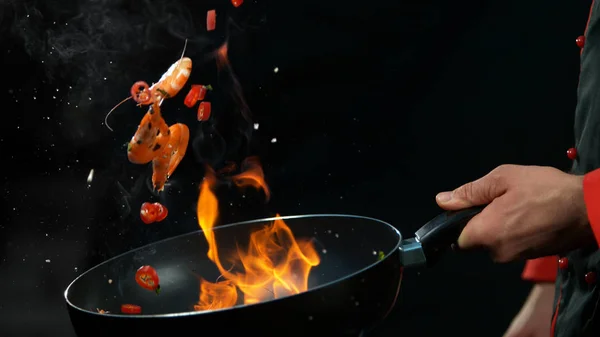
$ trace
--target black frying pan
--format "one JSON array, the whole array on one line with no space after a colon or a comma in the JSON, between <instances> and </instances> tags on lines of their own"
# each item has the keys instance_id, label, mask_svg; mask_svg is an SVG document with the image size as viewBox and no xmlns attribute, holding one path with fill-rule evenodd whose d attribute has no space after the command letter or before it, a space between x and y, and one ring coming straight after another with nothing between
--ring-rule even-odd
<instances>
[{"instance_id":1,"label":"black frying pan","mask_svg":"<svg viewBox=\"0 0 600 337\"><path fill-rule=\"evenodd\" d=\"M199 297L199 283L197 275L213 282L220 274L206 255L208 246L202 232L198 231L157 242L115 257L87 271L74 280L65 291L65 297L73 326L78 337L105 336L173 336L178 335L211 336L360 336L385 318L395 304L400 287L404 266L433 263L457 239L466 222L483 209L479 207L456 212L446 212L436 217L416 232L414 238L403 240L400 232L388 223L372 218L343 215L307 215L282 217L297 238L315 238L322 262L311 270L308 291L295 295L251 305L239 305L233 308L213 311L195 312L191 309ZM221 251L235 248L236 238L240 241L247 240L249 233L274 220L262 219L216 227L214 231ZM159 295L138 286L134 278L136 270L143 265L152 265L160 276L161 291ZM128 315L119 313L122 303L132 303L142 306L142 315ZM111 311L101 315L95 308ZM384 254L383 259L377 255L381 250Z\"/></svg>"}]
</instances>

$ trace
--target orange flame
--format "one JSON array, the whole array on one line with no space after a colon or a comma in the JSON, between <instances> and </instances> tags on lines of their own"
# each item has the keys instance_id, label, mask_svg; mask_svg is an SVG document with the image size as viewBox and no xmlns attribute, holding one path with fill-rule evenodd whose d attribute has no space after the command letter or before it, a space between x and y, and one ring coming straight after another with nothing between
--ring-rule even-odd
<instances>
[{"instance_id":1,"label":"orange flame","mask_svg":"<svg viewBox=\"0 0 600 337\"><path fill-rule=\"evenodd\" d=\"M228 42L225 42L217 49L215 55L216 57L217 69L220 70L224 67L229 65L228 50Z\"/></svg>"},{"instance_id":2,"label":"orange flame","mask_svg":"<svg viewBox=\"0 0 600 337\"><path fill-rule=\"evenodd\" d=\"M238 246L234 264L243 266L243 272L232 272L224 267L219 257L217 244L212 230L218 218L218 202L213 190L216 184L216 178L212 169L208 169L201 187L197 210L199 224L205 235L209 247L207 255L215 264L225 280L214 283L200 279L200 301L194 306L194 310L213 310L235 306L238 301L238 289L243 295L243 304L250 304L303 292L308 289L308 278L312 267L319 265L320 259L312 241L308 239L296 239L291 230L278 215L274 222L250 234L249 246L245 249ZM264 179L262 168L256 158L249 158L245 161L247 169L233 178L236 185L240 187L250 186L263 189L268 198L270 193Z\"/></svg>"},{"instance_id":3,"label":"orange flame","mask_svg":"<svg viewBox=\"0 0 600 337\"><path fill-rule=\"evenodd\" d=\"M245 170L239 174L232 177L233 182L239 187L245 187L249 186L253 187L257 189L262 189L266 196L267 202L270 198L270 190L266 183L264 179L264 174L261 166L259 161L257 157L247 157L242 164L242 168L245 168Z\"/></svg>"}]
</instances>

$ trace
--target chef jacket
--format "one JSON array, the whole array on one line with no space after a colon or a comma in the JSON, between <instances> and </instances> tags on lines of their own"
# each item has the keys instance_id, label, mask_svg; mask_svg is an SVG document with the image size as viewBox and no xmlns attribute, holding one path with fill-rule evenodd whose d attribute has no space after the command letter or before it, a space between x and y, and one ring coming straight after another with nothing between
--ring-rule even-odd
<instances>
[{"instance_id":1,"label":"chef jacket","mask_svg":"<svg viewBox=\"0 0 600 337\"><path fill-rule=\"evenodd\" d=\"M566 152L573 161L571 173L584 176L583 189L588 216L596 241L593 245L575 250L562 256L551 256L528 261L522 275L523 279L538 282L555 282L556 288L552 321L551 336L558 337L573 337L589 336L600 337L600 285L598 281L600 274L600 251L597 247L600 243L600 1L593 1L584 34L575 40L581 49L581 68L574 128L575 134L575 146Z\"/></svg>"}]
</instances>

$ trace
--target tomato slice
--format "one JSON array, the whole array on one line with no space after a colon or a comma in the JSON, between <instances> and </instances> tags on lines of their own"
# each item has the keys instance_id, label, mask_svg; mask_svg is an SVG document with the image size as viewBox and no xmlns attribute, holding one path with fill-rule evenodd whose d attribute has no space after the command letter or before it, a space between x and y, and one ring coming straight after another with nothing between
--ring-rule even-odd
<instances>
[{"instance_id":1,"label":"tomato slice","mask_svg":"<svg viewBox=\"0 0 600 337\"><path fill-rule=\"evenodd\" d=\"M140 212L140 216L142 221L146 224L150 224L156 221L158 213L158 209L157 209L156 205L153 204L148 202L144 202L141 207Z\"/></svg>"},{"instance_id":2,"label":"tomato slice","mask_svg":"<svg viewBox=\"0 0 600 337\"><path fill-rule=\"evenodd\" d=\"M144 105L149 105L152 101L152 97L151 92L147 83L143 81L139 81L134 83L130 90L131 95L134 100L138 103Z\"/></svg>"},{"instance_id":3,"label":"tomato slice","mask_svg":"<svg viewBox=\"0 0 600 337\"><path fill-rule=\"evenodd\" d=\"M153 204L154 206L157 210L157 215L155 220L156 222L160 222L164 220L167 217L168 213L168 209L163 205L157 202Z\"/></svg>"},{"instance_id":4,"label":"tomato slice","mask_svg":"<svg viewBox=\"0 0 600 337\"><path fill-rule=\"evenodd\" d=\"M142 311L140 306L132 304L122 304L121 307L121 312L127 314L140 314L141 312Z\"/></svg>"},{"instance_id":5,"label":"tomato slice","mask_svg":"<svg viewBox=\"0 0 600 337\"><path fill-rule=\"evenodd\" d=\"M141 267L137 270L135 275L135 279L139 286L145 289L156 292L158 295L160 292L160 287L158 274L154 268L148 265L146 265Z\"/></svg>"},{"instance_id":6,"label":"tomato slice","mask_svg":"<svg viewBox=\"0 0 600 337\"><path fill-rule=\"evenodd\" d=\"M209 10L207 13L207 31L211 31L215 29L216 27L216 10Z\"/></svg>"},{"instance_id":7,"label":"tomato slice","mask_svg":"<svg viewBox=\"0 0 600 337\"><path fill-rule=\"evenodd\" d=\"M237 8L238 7L242 5L243 4L243 0L231 0L231 2L233 5L233 6Z\"/></svg>"},{"instance_id":8,"label":"tomato slice","mask_svg":"<svg viewBox=\"0 0 600 337\"><path fill-rule=\"evenodd\" d=\"M209 102L201 102L198 108L198 110L197 117L198 121L206 121L210 118L211 112L211 103Z\"/></svg>"}]
</instances>

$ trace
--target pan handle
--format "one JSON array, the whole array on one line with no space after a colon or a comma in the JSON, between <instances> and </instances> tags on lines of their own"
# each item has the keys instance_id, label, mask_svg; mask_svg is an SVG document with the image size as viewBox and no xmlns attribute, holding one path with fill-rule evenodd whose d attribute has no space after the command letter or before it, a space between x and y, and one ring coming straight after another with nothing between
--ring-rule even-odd
<instances>
[{"instance_id":1,"label":"pan handle","mask_svg":"<svg viewBox=\"0 0 600 337\"><path fill-rule=\"evenodd\" d=\"M466 225L472 218L483 210L486 206L478 206L456 211L447 211L435 217L418 230L415 234L415 238L421 245L427 265L429 266L437 262L441 256L441 254L457 241L462 231Z\"/></svg>"}]
</instances>

